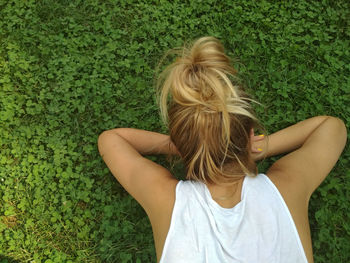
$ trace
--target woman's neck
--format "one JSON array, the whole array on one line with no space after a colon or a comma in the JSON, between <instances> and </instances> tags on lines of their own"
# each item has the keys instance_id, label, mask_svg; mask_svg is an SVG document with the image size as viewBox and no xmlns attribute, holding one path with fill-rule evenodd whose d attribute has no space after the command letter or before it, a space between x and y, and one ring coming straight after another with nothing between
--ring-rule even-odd
<instances>
[{"instance_id":1,"label":"woman's neck","mask_svg":"<svg viewBox=\"0 0 350 263\"><path fill-rule=\"evenodd\" d=\"M213 199L218 202L221 206L227 206L223 204L225 203L229 207L235 203L237 203L240 201L241 193L243 182L245 176L242 176L242 177L238 179L234 182L219 184L206 184L208 188Z\"/></svg>"}]
</instances>

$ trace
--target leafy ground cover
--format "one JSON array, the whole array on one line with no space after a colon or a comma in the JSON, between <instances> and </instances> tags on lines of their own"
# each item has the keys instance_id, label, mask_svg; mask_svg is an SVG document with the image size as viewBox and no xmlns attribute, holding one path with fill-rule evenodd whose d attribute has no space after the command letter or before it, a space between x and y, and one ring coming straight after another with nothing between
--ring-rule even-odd
<instances>
[{"instance_id":1,"label":"leafy ground cover","mask_svg":"<svg viewBox=\"0 0 350 263\"><path fill-rule=\"evenodd\" d=\"M333 1L224 1L204 0L200 1L96 0L61 0L0 1L0 262L155 262L155 252L150 224L143 210L120 186L106 168L97 151L97 137L103 130L124 126L166 132L160 121L153 90L154 70L164 51L200 36L211 35L221 39L240 73L242 84L263 106L255 105L256 113L270 133L314 115L332 115L343 119L349 129L350 123L350 94L349 41L350 2L345 0ZM337 165L311 199L309 213L312 234L315 262L350 262L350 155L348 145ZM262 173L278 156L259 165ZM173 170L179 178L184 173L180 165ZM163 163L167 165L163 157L150 157Z\"/></svg>"}]
</instances>

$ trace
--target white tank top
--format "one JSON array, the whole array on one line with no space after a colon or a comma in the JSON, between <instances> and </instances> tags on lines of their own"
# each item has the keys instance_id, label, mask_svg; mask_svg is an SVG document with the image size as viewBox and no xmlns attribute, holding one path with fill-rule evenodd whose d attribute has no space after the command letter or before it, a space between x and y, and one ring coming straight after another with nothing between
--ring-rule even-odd
<instances>
[{"instance_id":1,"label":"white tank top","mask_svg":"<svg viewBox=\"0 0 350 263\"><path fill-rule=\"evenodd\" d=\"M240 202L232 208L224 208L214 201L206 185L200 182L190 181L179 181L176 187L176 197L169 230L166 238L160 263L222 263L226 262L243 263L307 263L307 259L305 254L295 225L287 206L277 188L265 174L259 174L255 177L245 176L243 183Z\"/></svg>"}]
</instances>

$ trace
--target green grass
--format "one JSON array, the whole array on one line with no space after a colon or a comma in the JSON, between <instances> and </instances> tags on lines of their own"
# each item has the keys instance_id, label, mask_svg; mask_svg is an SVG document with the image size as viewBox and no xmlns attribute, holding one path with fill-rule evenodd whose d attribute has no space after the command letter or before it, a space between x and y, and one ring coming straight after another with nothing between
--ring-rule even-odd
<instances>
[{"instance_id":1,"label":"green grass","mask_svg":"<svg viewBox=\"0 0 350 263\"><path fill-rule=\"evenodd\" d=\"M332 115L343 119L349 129L350 122L350 47L350 6L349 1L293 1L281 3L270 1L149 1L113 0L107 1L90 0L80 1L28 0L24 1L0 1L0 256L1 262L155 262L155 252L150 224L143 210L117 183L104 164L97 151L97 137L104 130L116 127L132 127L167 132L160 122L153 89L154 70L161 56L170 48L181 45L184 41L207 35L218 37L224 44L229 55L234 58L244 86L264 107L254 105L257 115L270 133L301 120L317 115ZM309 213L312 234L315 262L350 262L350 153L347 145L339 162L311 199ZM278 157L259 165L262 173ZM181 176L182 167L176 167L176 175ZM152 158L165 164L164 158Z\"/></svg>"}]
</instances>

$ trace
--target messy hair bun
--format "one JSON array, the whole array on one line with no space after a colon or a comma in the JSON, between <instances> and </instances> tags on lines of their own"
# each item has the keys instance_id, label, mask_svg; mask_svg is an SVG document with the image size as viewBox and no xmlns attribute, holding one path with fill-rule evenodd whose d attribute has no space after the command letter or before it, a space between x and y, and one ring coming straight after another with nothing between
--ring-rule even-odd
<instances>
[{"instance_id":1,"label":"messy hair bun","mask_svg":"<svg viewBox=\"0 0 350 263\"><path fill-rule=\"evenodd\" d=\"M218 183L224 181L232 181L242 176L242 173L249 175L256 175L256 165L250 154L249 135L250 129L258 126L258 122L251 109L250 105L251 99L237 86L232 83L238 73L230 64L230 58L225 55L223 45L214 37L201 37L188 47L173 50L179 57L161 73L158 82L158 95L162 119L168 126L171 139L177 148L185 164L187 171L187 179L198 180L204 182ZM231 167L240 168L235 170Z\"/></svg>"}]
</instances>

